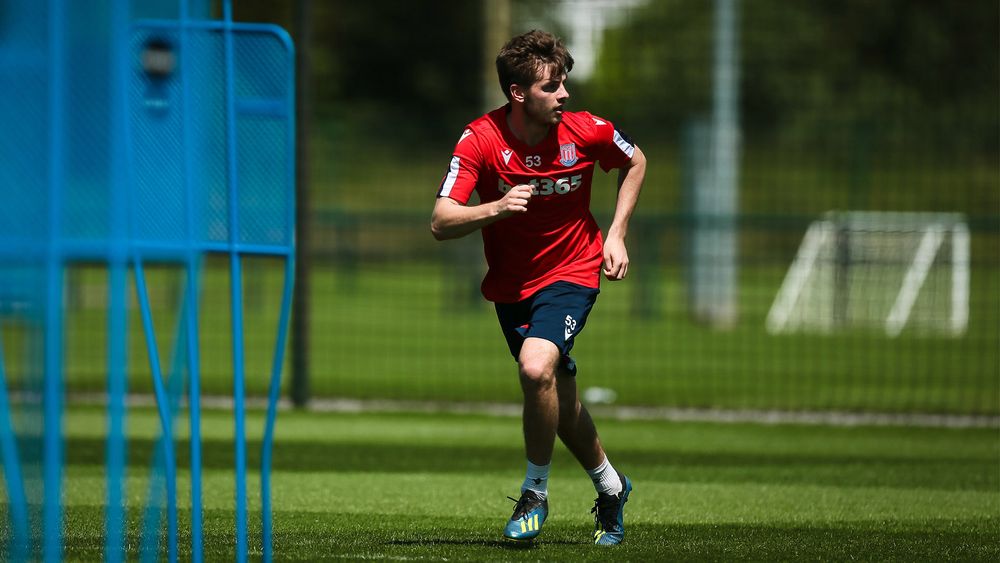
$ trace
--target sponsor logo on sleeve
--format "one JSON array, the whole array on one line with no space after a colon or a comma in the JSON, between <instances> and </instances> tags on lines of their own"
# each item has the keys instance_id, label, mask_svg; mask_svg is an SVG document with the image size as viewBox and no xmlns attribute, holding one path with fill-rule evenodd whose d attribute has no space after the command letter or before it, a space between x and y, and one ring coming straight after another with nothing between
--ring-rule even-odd
<instances>
[{"instance_id":1,"label":"sponsor logo on sleeve","mask_svg":"<svg viewBox=\"0 0 1000 563\"><path fill-rule=\"evenodd\" d=\"M632 158L635 148L630 138L616 129L614 132L614 143L630 158Z\"/></svg>"}]
</instances>

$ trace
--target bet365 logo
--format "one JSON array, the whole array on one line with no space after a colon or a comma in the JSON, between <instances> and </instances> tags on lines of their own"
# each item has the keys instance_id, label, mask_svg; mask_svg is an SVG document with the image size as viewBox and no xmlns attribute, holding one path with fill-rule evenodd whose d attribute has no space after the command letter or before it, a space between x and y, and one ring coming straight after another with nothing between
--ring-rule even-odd
<instances>
[{"instance_id":1,"label":"bet365 logo","mask_svg":"<svg viewBox=\"0 0 1000 563\"><path fill-rule=\"evenodd\" d=\"M527 182L533 186L532 191L532 195L538 195L542 196L556 194L564 194L572 192L579 188L582 182L582 175L578 174L573 176L560 178L553 180L549 178L534 178ZM502 178L498 180L498 190L502 193L506 193L512 189L512 185L507 184Z\"/></svg>"}]
</instances>

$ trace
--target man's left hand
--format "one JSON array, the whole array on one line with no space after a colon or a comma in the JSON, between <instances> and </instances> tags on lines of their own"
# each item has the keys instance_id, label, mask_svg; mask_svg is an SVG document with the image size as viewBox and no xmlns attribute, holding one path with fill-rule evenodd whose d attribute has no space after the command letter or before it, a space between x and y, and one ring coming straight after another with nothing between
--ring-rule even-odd
<instances>
[{"instance_id":1,"label":"man's left hand","mask_svg":"<svg viewBox=\"0 0 1000 563\"><path fill-rule=\"evenodd\" d=\"M610 237L605 242L603 252L603 272L606 278L610 281L618 281L624 279L627 273L629 262L627 251L623 240L614 237Z\"/></svg>"}]
</instances>

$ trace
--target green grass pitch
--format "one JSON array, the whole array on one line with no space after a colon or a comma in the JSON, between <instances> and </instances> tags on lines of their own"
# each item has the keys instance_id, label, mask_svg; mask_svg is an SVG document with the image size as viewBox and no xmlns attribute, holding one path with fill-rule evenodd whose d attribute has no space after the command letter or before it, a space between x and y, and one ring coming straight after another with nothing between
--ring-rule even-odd
<instances>
[{"instance_id":1,"label":"green grass pitch","mask_svg":"<svg viewBox=\"0 0 1000 563\"><path fill-rule=\"evenodd\" d=\"M953 429L737 424L602 420L597 421L613 463L634 480L635 489L626 509L627 543L607 550L590 545L594 491L587 477L562 447L558 445L550 485L550 517L538 542L520 550L501 541L501 530L523 475L520 422L517 418L480 415L374 413L352 414L289 412L279 414L273 471L274 545L276 560L555 560L559 561L752 560L997 560L1000 556L1000 448L996 429ZM67 560L98 560L102 555L104 489L103 409L74 407L66 416L65 553ZM231 412L206 411L203 420L206 560L232 560L235 542ZM138 558L139 530L157 424L154 411L137 408L129 412L129 556ZM260 554L258 451L263 415L253 410L248 414L251 471L249 477L251 559ZM189 555L189 473L179 472L181 559ZM178 462L187 466L186 421L178 420Z\"/></svg>"}]
</instances>

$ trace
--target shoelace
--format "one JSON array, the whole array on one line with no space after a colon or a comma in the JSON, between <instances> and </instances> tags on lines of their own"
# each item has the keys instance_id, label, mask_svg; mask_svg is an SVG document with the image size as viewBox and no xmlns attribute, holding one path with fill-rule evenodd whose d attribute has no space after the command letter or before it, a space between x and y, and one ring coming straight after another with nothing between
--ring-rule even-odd
<instances>
[{"instance_id":1,"label":"shoelace","mask_svg":"<svg viewBox=\"0 0 1000 563\"><path fill-rule=\"evenodd\" d=\"M515 502L514 512L512 517L512 521L526 516L530 506L535 499L528 498L525 494L519 499L514 499L513 497L507 496L508 499Z\"/></svg>"},{"instance_id":2,"label":"shoelace","mask_svg":"<svg viewBox=\"0 0 1000 563\"><path fill-rule=\"evenodd\" d=\"M595 504L591 511L595 516L595 530L601 529L607 532L615 530L617 526L617 515L616 510L619 500L618 496L606 495L600 495L595 500Z\"/></svg>"}]
</instances>

